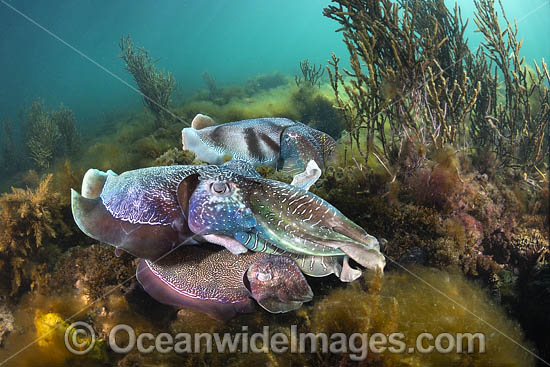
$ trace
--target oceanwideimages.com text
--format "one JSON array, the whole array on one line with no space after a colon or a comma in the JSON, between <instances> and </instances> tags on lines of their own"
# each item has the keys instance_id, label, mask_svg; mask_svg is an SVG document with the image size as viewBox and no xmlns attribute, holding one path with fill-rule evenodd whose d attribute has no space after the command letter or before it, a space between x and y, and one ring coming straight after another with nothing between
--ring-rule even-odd
<instances>
[{"instance_id":1,"label":"oceanwideimages.com text","mask_svg":"<svg viewBox=\"0 0 550 367\"><path fill-rule=\"evenodd\" d=\"M108 343L112 351L123 354L136 350L143 354L154 353L210 353L214 352L223 353L323 353L348 354L351 360L358 361L366 359L369 353L439 353L443 354L456 353L484 353L486 348L485 334L479 333L440 333L436 335L429 333L422 333L416 336L414 345L406 345L406 334L397 332L386 335L382 333L331 333L298 332L298 325L292 325L289 333L271 332L269 326L264 326L262 332L251 333L245 325L238 333L160 333L155 335L147 332L137 334L131 326L124 324L118 324L109 331ZM75 322L65 332L65 343L69 351L76 354L85 354L93 348L96 338L93 328L84 322Z\"/></svg>"}]
</instances>

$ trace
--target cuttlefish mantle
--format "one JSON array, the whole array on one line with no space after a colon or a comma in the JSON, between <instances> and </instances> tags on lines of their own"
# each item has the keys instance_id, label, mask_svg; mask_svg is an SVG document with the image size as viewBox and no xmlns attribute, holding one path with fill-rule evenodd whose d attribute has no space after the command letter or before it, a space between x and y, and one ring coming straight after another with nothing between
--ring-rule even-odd
<instances>
[{"instance_id":1,"label":"cuttlefish mantle","mask_svg":"<svg viewBox=\"0 0 550 367\"><path fill-rule=\"evenodd\" d=\"M179 247L169 255L157 261L141 260L136 273L137 279L146 291L159 302L180 307L189 307L205 313L216 319L226 320L240 313L252 312L254 308L254 300L263 308L271 313L288 312L300 308L303 303L312 300L313 293L304 276L295 262L287 257L255 252L237 255L213 245Z\"/></svg>"},{"instance_id":2,"label":"cuttlefish mantle","mask_svg":"<svg viewBox=\"0 0 550 367\"><path fill-rule=\"evenodd\" d=\"M336 142L330 135L312 128L302 123L284 118L258 118L216 125L210 117L198 114L193 120L190 128L183 128L182 133L182 141L183 149L193 152L199 160L212 164L222 164L229 156L234 159L247 161L253 165L267 165L294 173L304 171L308 162L312 160L322 169L334 158Z\"/></svg>"}]
</instances>

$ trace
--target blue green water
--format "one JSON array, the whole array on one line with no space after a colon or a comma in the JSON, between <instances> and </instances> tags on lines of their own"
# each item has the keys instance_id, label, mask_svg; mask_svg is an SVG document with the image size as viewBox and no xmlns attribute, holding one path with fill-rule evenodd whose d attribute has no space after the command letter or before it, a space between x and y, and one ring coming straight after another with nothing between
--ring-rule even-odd
<instances>
[{"instance_id":1,"label":"blue green water","mask_svg":"<svg viewBox=\"0 0 550 367\"><path fill-rule=\"evenodd\" d=\"M307 58L314 63L326 63L333 51L345 60L347 52L336 29L337 23L322 16L322 9L330 2L326 0L238 1L170 1L154 2L141 0L107 1L80 0L76 1L61 0L57 1L3 0L0 5L0 118L16 118L18 110L38 97L43 97L49 106L56 107L62 102L75 111L80 126L92 126L114 111L122 112L140 107L141 103L136 93L123 83L45 31L46 29L128 83L134 85L130 75L124 71L117 44L122 35L130 34L136 43L146 48L154 58L159 58L158 65L174 74L179 86L179 93L185 96L205 86L200 74L207 72L214 76L219 84L241 83L251 76L276 70L292 75L298 73L298 61ZM503 0L509 19L519 19L520 37L524 38L523 53L527 61L543 58L550 60L550 42L548 38L548 21L550 14L550 1L538 0ZM471 18L474 5L472 0L463 0L459 3L465 17ZM468 36L473 47L480 41L480 35L473 33L474 23L470 18Z\"/></svg>"}]
</instances>

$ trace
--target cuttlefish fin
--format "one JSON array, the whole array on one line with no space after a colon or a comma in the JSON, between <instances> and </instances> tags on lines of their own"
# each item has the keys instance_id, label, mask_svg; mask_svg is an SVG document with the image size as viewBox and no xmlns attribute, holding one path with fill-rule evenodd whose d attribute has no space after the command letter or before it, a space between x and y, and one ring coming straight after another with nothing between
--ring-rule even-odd
<instances>
[{"instance_id":1,"label":"cuttlefish fin","mask_svg":"<svg viewBox=\"0 0 550 367\"><path fill-rule=\"evenodd\" d=\"M314 160L310 160L307 165L305 170L301 173L295 175L290 185L296 186L308 191L311 186L318 180L322 172L318 165Z\"/></svg>"},{"instance_id":2,"label":"cuttlefish fin","mask_svg":"<svg viewBox=\"0 0 550 367\"><path fill-rule=\"evenodd\" d=\"M174 280L178 278L179 274L169 272L170 278L166 278L167 273L155 272L152 268L151 263L142 259L139 264L136 271L136 278L146 292L153 298L161 303L174 306L180 308L184 307L194 309L206 314L217 320L226 321L234 316L239 312L251 312L255 309L252 301L233 304L225 304L209 300L191 297L179 291L169 284ZM169 268L175 268L175 264L170 264Z\"/></svg>"},{"instance_id":3,"label":"cuttlefish fin","mask_svg":"<svg viewBox=\"0 0 550 367\"><path fill-rule=\"evenodd\" d=\"M191 126L194 129L199 130L204 128L207 127L215 125L215 121L210 117L206 115L200 113L196 115L192 121Z\"/></svg>"}]
</instances>

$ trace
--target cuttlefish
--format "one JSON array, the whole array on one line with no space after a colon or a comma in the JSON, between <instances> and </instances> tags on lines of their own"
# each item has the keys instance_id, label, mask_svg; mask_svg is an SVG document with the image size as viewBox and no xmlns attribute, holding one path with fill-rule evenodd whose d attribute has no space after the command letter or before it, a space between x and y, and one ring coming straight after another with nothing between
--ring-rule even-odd
<instances>
[{"instance_id":1,"label":"cuttlefish","mask_svg":"<svg viewBox=\"0 0 550 367\"><path fill-rule=\"evenodd\" d=\"M226 320L238 313L252 312L254 308L254 300L263 308L272 313L279 313L291 311L300 308L303 303L312 300L313 293L306 280L295 262L287 257L258 252L252 252L236 255L225 249L204 244L200 246L182 246L157 261L141 260L136 273L137 278L147 293L160 302L165 304L196 309L220 320Z\"/></svg>"},{"instance_id":2,"label":"cuttlefish","mask_svg":"<svg viewBox=\"0 0 550 367\"><path fill-rule=\"evenodd\" d=\"M198 159L211 164L222 164L228 157L248 162L255 166L266 165L296 173L304 171L309 161L313 160L320 169L324 169L325 165L334 157L336 142L330 135L312 128L302 123L284 118L258 118L216 125L214 121L206 115L198 114L193 120L190 128L183 128L182 133L182 139L183 149L192 151Z\"/></svg>"},{"instance_id":3,"label":"cuttlefish","mask_svg":"<svg viewBox=\"0 0 550 367\"><path fill-rule=\"evenodd\" d=\"M293 259L306 275L323 276L335 273L343 281L353 280L361 274L360 270L352 268L348 262L349 257L367 269L384 269L385 257L380 253L378 241L327 202L307 190L309 179L304 187L262 178L248 162L231 161L219 166L174 166L145 168L118 174L91 169L84 176L81 195L72 189L72 210L76 223L85 234L143 259L154 261L181 244L193 244L208 242L223 246L233 254L243 254L249 250L286 256Z\"/></svg>"}]
</instances>

